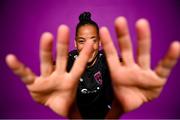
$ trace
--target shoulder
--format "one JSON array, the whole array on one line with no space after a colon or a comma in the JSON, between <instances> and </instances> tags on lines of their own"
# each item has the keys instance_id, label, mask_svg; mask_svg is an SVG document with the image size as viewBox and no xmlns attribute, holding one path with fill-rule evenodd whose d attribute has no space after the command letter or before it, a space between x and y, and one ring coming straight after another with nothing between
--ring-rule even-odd
<instances>
[{"instance_id":1,"label":"shoulder","mask_svg":"<svg viewBox=\"0 0 180 120\"><path fill-rule=\"evenodd\" d=\"M72 67L75 60L78 54L77 50L73 50L69 52L68 57L67 71L69 72L71 68Z\"/></svg>"},{"instance_id":2,"label":"shoulder","mask_svg":"<svg viewBox=\"0 0 180 120\"><path fill-rule=\"evenodd\" d=\"M78 55L78 51L77 50L73 50L69 52L69 58L73 59L77 59L76 58Z\"/></svg>"},{"instance_id":3,"label":"shoulder","mask_svg":"<svg viewBox=\"0 0 180 120\"><path fill-rule=\"evenodd\" d=\"M96 64L99 64L97 65L102 67L100 68L105 68L106 70L107 66L107 63L104 51L103 50L99 50L98 55L97 59L98 57Z\"/></svg>"},{"instance_id":4,"label":"shoulder","mask_svg":"<svg viewBox=\"0 0 180 120\"><path fill-rule=\"evenodd\" d=\"M99 53L99 57L104 59L105 57L105 55L104 50L100 50Z\"/></svg>"},{"instance_id":5,"label":"shoulder","mask_svg":"<svg viewBox=\"0 0 180 120\"><path fill-rule=\"evenodd\" d=\"M105 63L106 63L106 59L105 55L104 50L100 50L98 56L99 54L98 58L99 56L99 60L100 58L102 62Z\"/></svg>"}]
</instances>

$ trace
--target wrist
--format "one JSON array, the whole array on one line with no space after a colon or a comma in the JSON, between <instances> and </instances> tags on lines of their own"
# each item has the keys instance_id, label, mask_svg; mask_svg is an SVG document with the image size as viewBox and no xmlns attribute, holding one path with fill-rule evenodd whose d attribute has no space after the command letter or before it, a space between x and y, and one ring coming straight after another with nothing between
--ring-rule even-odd
<instances>
[{"instance_id":1,"label":"wrist","mask_svg":"<svg viewBox=\"0 0 180 120\"><path fill-rule=\"evenodd\" d=\"M124 113L124 112L120 103L115 99L114 99L112 103L112 105L110 111L107 113L106 118L107 119L119 119L119 117L121 117Z\"/></svg>"},{"instance_id":2,"label":"wrist","mask_svg":"<svg viewBox=\"0 0 180 120\"><path fill-rule=\"evenodd\" d=\"M81 119L82 118L80 113L76 102L71 106L68 116L69 119Z\"/></svg>"}]
</instances>

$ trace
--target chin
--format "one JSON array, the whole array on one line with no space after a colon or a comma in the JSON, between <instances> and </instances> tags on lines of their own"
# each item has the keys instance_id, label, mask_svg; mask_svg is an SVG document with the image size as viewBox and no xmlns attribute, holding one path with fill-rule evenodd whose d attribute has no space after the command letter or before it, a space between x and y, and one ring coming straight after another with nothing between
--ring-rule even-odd
<instances>
[{"instance_id":1,"label":"chin","mask_svg":"<svg viewBox=\"0 0 180 120\"><path fill-rule=\"evenodd\" d=\"M97 54L97 52L94 52L91 57L88 61L88 63L92 62L96 56Z\"/></svg>"},{"instance_id":2,"label":"chin","mask_svg":"<svg viewBox=\"0 0 180 120\"><path fill-rule=\"evenodd\" d=\"M88 61L88 63L92 62L92 61L94 57L92 59L91 57Z\"/></svg>"},{"instance_id":3,"label":"chin","mask_svg":"<svg viewBox=\"0 0 180 120\"><path fill-rule=\"evenodd\" d=\"M94 59L96 57L96 53L94 54L93 55L88 61L88 63L91 63Z\"/></svg>"}]
</instances>

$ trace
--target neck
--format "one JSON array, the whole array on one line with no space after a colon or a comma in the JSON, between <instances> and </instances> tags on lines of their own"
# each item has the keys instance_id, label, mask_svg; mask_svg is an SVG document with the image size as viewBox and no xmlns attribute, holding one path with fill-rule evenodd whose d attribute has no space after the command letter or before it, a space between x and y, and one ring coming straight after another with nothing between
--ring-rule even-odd
<instances>
[{"instance_id":1,"label":"neck","mask_svg":"<svg viewBox=\"0 0 180 120\"><path fill-rule=\"evenodd\" d=\"M88 68L94 65L97 59L98 54L96 54L96 55L91 62L87 63L87 68Z\"/></svg>"}]
</instances>

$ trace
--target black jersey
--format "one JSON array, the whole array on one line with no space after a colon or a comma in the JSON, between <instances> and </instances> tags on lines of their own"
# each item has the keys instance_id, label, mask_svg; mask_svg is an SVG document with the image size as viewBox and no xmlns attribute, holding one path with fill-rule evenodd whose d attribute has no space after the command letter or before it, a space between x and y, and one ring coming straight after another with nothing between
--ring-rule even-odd
<instances>
[{"instance_id":1,"label":"black jersey","mask_svg":"<svg viewBox=\"0 0 180 120\"><path fill-rule=\"evenodd\" d=\"M84 73L83 74L80 79L79 85L77 91L77 95L76 99L79 111L80 111L82 117L85 118L104 118L107 113L111 107L113 94L112 91L111 82L109 72L106 61L103 51L99 51L96 57L96 61L93 66L86 68ZM69 53L68 65L67 70L69 71L71 68L75 60L78 56L78 54L77 50L74 50Z\"/></svg>"}]
</instances>

